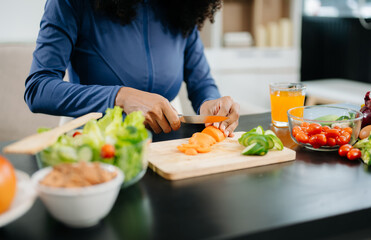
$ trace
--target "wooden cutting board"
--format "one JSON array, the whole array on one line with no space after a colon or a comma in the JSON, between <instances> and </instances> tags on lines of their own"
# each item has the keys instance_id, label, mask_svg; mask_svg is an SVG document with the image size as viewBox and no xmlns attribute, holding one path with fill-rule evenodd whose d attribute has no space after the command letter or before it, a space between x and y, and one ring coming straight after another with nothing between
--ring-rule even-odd
<instances>
[{"instance_id":1,"label":"wooden cutting board","mask_svg":"<svg viewBox=\"0 0 371 240\"><path fill-rule=\"evenodd\" d=\"M269 151L265 156L251 156L241 155L241 151L245 148L239 144L237 140L244 132L235 132L235 136L232 138L228 138L221 142L217 143L212 146L212 151L207 153L202 153L192 156L186 155L177 150L177 146L184 143L188 143L188 138L166 141L151 143L149 149L148 159L150 168L166 179L171 180L176 180L211 174L235 170L260 166L284 162L294 160L296 157L296 152L285 147L282 151Z\"/></svg>"}]
</instances>

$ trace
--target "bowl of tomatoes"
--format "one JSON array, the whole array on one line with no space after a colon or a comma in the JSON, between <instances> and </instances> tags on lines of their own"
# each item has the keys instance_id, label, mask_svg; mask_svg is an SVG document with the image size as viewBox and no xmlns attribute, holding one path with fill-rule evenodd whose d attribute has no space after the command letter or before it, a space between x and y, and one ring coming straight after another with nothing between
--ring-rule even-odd
<instances>
[{"instance_id":1,"label":"bowl of tomatoes","mask_svg":"<svg viewBox=\"0 0 371 240\"><path fill-rule=\"evenodd\" d=\"M346 144L353 144L357 140L361 125L363 114L359 111L353 109L327 105L319 105L315 106L310 106L296 107L288 110L289 131L292 138L296 143L309 149L323 151L334 151Z\"/></svg>"}]
</instances>

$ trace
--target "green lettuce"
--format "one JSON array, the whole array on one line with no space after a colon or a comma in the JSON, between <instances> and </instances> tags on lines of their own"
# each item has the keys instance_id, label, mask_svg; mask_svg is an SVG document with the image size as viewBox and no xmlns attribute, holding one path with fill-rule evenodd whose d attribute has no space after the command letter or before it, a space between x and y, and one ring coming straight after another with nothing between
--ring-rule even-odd
<instances>
[{"instance_id":1,"label":"green lettuce","mask_svg":"<svg viewBox=\"0 0 371 240\"><path fill-rule=\"evenodd\" d=\"M115 165L121 169L125 175L125 183L135 178L147 166L143 161L143 156L149 135L144 125L145 119L141 111L133 112L127 115L123 122L123 110L117 106L116 107L107 109L104 117L98 120L91 120L85 124L82 130L82 134L73 137L71 133L60 136L56 143L42 151L39 155L44 164L49 165L55 165L64 162L93 161L99 161ZM115 157L107 159L101 157L101 149L104 144L112 144L115 148Z\"/></svg>"}]
</instances>

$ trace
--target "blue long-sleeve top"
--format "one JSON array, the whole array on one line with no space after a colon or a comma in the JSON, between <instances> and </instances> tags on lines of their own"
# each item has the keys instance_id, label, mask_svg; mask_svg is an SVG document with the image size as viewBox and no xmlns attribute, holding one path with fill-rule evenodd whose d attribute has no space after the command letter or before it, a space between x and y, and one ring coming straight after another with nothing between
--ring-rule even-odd
<instances>
[{"instance_id":1,"label":"blue long-sleeve top","mask_svg":"<svg viewBox=\"0 0 371 240\"><path fill-rule=\"evenodd\" d=\"M125 86L162 95L170 101L176 97L179 91L182 81L186 81L189 98L196 113L204 101L219 98L220 94L210 73L209 66L203 52L203 45L196 28L186 37L167 30L154 14L152 7L147 2L139 4L136 18L129 24L124 26L104 15L95 13L90 0L50 0L46 2L44 14L42 18L36 48L33 54L33 60L29 76L26 80L25 100L32 112L76 117L89 112L104 112L106 108L114 106L115 98L120 87ZM67 68L70 82L62 81Z\"/></svg>"}]
</instances>

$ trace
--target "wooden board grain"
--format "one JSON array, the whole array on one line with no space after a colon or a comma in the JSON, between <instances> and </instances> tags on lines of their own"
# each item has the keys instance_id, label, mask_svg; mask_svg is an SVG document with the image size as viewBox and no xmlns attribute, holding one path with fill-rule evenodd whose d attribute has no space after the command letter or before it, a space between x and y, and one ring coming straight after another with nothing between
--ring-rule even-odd
<instances>
[{"instance_id":1,"label":"wooden board grain","mask_svg":"<svg viewBox=\"0 0 371 240\"><path fill-rule=\"evenodd\" d=\"M213 151L192 156L186 155L178 151L176 146L188 142L188 138L151 143L149 149L148 159L150 168L166 179L171 180L176 180L211 174L235 170L260 166L289 161L296 159L296 152L285 147L282 151L269 151L265 156L250 156L240 155L244 147L239 144L237 140L244 132L236 132L234 138L229 138L212 146L212 150Z\"/></svg>"}]
</instances>

